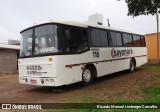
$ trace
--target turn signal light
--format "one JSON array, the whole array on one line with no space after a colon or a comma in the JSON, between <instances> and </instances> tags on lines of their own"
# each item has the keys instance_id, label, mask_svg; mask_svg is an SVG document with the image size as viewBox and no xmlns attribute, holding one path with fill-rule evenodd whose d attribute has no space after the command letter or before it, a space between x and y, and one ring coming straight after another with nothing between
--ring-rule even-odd
<instances>
[{"instance_id":1,"label":"turn signal light","mask_svg":"<svg viewBox=\"0 0 160 112\"><path fill-rule=\"evenodd\" d=\"M48 58L48 61L52 61L52 58Z\"/></svg>"}]
</instances>

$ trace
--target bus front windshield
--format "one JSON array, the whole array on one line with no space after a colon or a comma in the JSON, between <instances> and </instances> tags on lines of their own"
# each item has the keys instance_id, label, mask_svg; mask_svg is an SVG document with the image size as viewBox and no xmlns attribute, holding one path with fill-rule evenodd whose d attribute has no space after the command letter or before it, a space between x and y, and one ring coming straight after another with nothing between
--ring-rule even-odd
<instances>
[{"instance_id":1,"label":"bus front windshield","mask_svg":"<svg viewBox=\"0 0 160 112\"><path fill-rule=\"evenodd\" d=\"M44 25L42 26L36 27L32 29L27 30L21 33L22 37L20 52L20 57L39 55L53 53L57 53L61 51L60 47L59 46L59 39L57 33L57 27L58 29L57 25Z\"/></svg>"}]
</instances>

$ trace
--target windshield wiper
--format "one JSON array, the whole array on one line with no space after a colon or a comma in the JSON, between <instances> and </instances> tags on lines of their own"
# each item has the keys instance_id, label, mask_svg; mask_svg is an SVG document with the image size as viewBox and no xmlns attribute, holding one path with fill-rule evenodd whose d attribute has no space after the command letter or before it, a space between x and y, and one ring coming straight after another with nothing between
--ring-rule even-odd
<instances>
[{"instance_id":1,"label":"windshield wiper","mask_svg":"<svg viewBox=\"0 0 160 112\"><path fill-rule=\"evenodd\" d=\"M32 48L31 48L22 56L24 57L30 52L32 51Z\"/></svg>"},{"instance_id":2,"label":"windshield wiper","mask_svg":"<svg viewBox=\"0 0 160 112\"><path fill-rule=\"evenodd\" d=\"M37 51L38 53L41 48L37 43L36 43L33 44L35 45L33 46L38 47ZM28 53L32 51L32 48L31 48L21 57L25 57Z\"/></svg>"}]
</instances>

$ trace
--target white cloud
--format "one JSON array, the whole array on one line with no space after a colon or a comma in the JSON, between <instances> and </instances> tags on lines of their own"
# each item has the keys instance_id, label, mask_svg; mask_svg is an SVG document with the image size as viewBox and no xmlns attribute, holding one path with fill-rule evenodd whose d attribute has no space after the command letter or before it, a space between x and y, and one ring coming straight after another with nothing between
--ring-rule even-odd
<instances>
[{"instance_id":1,"label":"white cloud","mask_svg":"<svg viewBox=\"0 0 160 112\"><path fill-rule=\"evenodd\" d=\"M9 31L4 28L0 26L0 43L7 43L8 39L19 39L17 40L21 39L19 37L16 33Z\"/></svg>"},{"instance_id":2,"label":"white cloud","mask_svg":"<svg viewBox=\"0 0 160 112\"><path fill-rule=\"evenodd\" d=\"M10 35L11 33L3 28L1 26L0 29L0 34L3 35Z\"/></svg>"},{"instance_id":3,"label":"white cloud","mask_svg":"<svg viewBox=\"0 0 160 112\"><path fill-rule=\"evenodd\" d=\"M34 23L38 23L42 21L47 21L52 19L68 21L78 21L82 22L87 20L89 15L96 13L100 13L104 15L104 22L106 26L107 20L109 17L111 26L121 29L137 32L147 33L156 32L156 21L154 16L141 16L134 18L130 17L127 16L128 10L127 5L124 0L119 1L115 0L1 0L0 7L0 26L1 24L0 31L0 42L1 42L8 39L9 38L19 39L20 35L19 33L24 27L32 25Z\"/></svg>"}]
</instances>

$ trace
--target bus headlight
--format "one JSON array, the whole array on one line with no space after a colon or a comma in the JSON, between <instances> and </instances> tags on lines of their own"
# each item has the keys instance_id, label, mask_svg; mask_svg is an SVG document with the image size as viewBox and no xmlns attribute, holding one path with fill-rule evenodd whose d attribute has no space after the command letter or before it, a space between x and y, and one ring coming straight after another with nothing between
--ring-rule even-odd
<instances>
[{"instance_id":1,"label":"bus headlight","mask_svg":"<svg viewBox=\"0 0 160 112\"><path fill-rule=\"evenodd\" d=\"M52 59L53 58L48 58L48 62L49 60L51 63Z\"/></svg>"},{"instance_id":2,"label":"bus headlight","mask_svg":"<svg viewBox=\"0 0 160 112\"><path fill-rule=\"evenodd\" d=\"M54 79L50 79L51 84L54 84Z\"/></svg>"},{"instance_id":3,"label":"bus headlight","mask_svg":"<svg viewBox=\"0 0 160 112\"><path fill-rule=\"evenodd\" d=\"M45 79L45 83L48 84L49 84L49 79Z\"/></svg>"},{"instance_id":4,"label":"bus headlight","mask_svg":"<svg viewBox=\"0 0 160 112\"><path fill-rule=\"evenodd\" d=\"M44 79L41 79L41 84L44 84Z\"/></svg>"},{"instance_id":5,"label":"bus headlight","mask_svg":"<svg viewBox=\"0 0 160 112\"><path fill-rule=\"evenodd\" d=\"M26 84L28 81L28 79L26 77L25 80Z\"/></svg>"}]
</instances>

